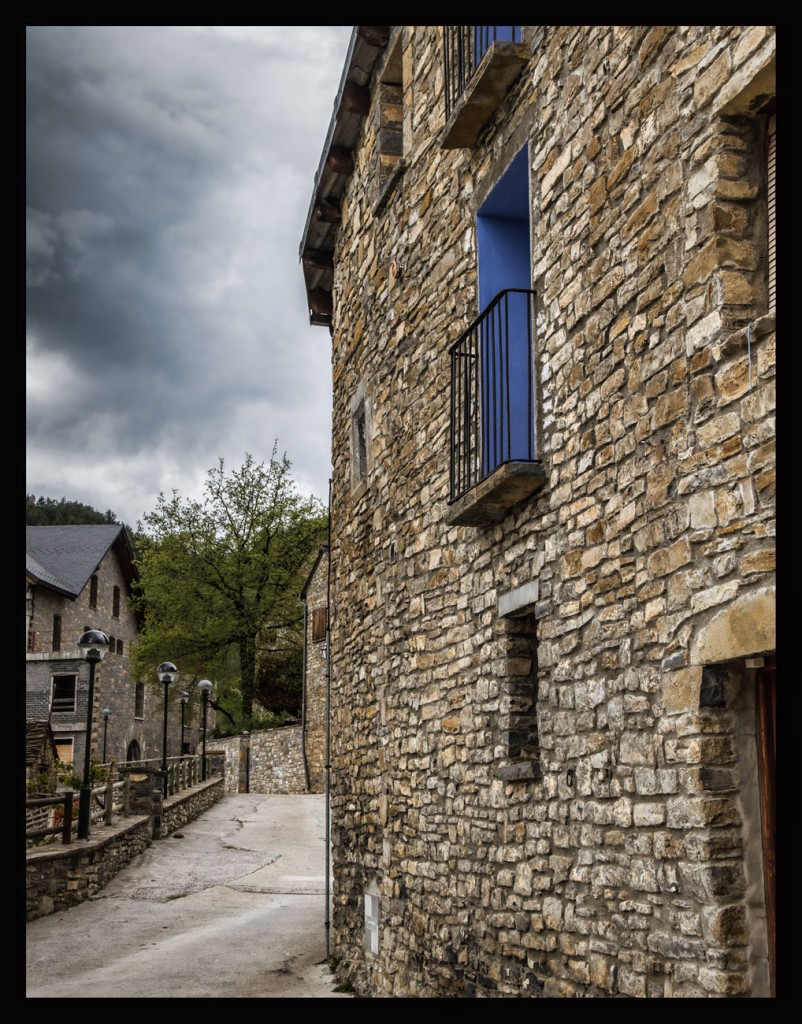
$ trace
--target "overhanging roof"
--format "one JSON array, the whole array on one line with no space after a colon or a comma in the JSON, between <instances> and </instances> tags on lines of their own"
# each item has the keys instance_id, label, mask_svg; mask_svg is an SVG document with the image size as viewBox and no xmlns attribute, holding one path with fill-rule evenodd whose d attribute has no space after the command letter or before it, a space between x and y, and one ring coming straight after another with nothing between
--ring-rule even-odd
<instances>
[{"instance_id":1,"label":"overhanging roof","mask_svg":"<svg viewBox=\"0 0 802 1024\"><path fill-rule=\"evenodd\" d=\"M314 187L299 253L305 280L310 323L314 325L332 326L333 259L338 230L341 222L341 200L353 169L353 150L370 106L369 84L373 70L390 37L391 26L355 26L351 37L333 113L315 178Z\"/></svg>"}]
</instances>

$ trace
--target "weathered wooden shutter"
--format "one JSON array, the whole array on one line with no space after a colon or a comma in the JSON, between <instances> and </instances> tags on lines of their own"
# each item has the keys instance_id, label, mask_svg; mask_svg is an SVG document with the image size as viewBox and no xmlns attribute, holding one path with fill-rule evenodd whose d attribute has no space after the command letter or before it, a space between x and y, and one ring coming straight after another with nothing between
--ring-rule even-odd
<instances>
[{"instance_id":1,"label":"weathered wooden shutter","mask_svg":"<svg viewBox=\"0 0 802 1024\"><path fill-rule=\"evenodd\" d=\"M312 638L313 642L318 642L325 639L326 629L327 608L324 606L313 610L312 617Z\"/></svg>"}]
</instances>

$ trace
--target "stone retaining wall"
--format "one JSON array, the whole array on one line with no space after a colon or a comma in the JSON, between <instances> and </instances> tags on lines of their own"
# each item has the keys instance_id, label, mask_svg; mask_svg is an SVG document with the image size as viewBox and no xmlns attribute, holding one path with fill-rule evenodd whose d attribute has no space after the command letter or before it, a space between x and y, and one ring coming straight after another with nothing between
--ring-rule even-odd
<instances>
[{"instance_id":1,"label":"stone retaining wall","mask_svg":"<svg viewBox=\"0 0 802 1024\"><path fill-rule=\"evenodd\" d=\"M94 825L88 841L73 841L71 845L53 844L26 851L26 920L30 921L77 905L101 890L122 868L151 844L153 835L153 819L149 814L122 820L120 824L110 826ZM165 800L162 818L162 839L197 817L219 800L225 793L223 778L215 778Z\"/></svg>"}]
</instances>

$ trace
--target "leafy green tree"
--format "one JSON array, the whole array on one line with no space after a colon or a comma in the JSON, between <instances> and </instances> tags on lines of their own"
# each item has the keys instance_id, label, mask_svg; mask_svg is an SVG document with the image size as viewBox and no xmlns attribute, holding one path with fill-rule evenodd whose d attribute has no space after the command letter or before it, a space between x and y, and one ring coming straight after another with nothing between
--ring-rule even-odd
<instances>
[{"instance_id":1,"label":"leafy green tree","mask_svg":"<svg viewBox=\"0 0 802 1024\"><path fill-rule=\"evenodd\" d=\"M226 475L223 459L208 473L203 501L183 500L176 490L169 501L162 492L156 510L144 516L144 531L139 534L138 601L145 621L133 657L136 677L148 680L157 664L164 659L175 661L184 677L207 677L222 683L217 699L228 686L238 691L236 703L244 728L251 723L255 698L268 698L282 680L276 668L277 651L284 650L296 663L302 644L302 607L299 597L308 571L327 530L327 511L317 499L303 497L297 491L286 454L277 458L275 444L269 463L256 463L249 453L240 469ZM300 670L296 684L300 695Z\"/></svg>"}]
</instances>

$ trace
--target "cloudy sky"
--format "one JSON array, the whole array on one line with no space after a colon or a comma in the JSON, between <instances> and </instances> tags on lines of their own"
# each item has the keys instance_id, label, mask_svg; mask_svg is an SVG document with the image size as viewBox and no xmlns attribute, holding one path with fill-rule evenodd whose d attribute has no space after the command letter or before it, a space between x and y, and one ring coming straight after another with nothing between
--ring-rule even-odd
<instances>
[{"instance_id":1,"label":"cloudy sky","mask_svg":"<svg viewBox=\"0 0 802 1024\"><path fill-rule=\"evenodd\" d=\"M200 499L207 472L223 458L227 469L239 468L248 452L258 461L268 461L274 442L288 455L299 490L326 501L330 471L330 340L327 328L310 326L298 250L351 34L351 27L27 26L27 86L26 493L83 502L132 526L157 506L159 492Z\"/></svg>"}]
</instances>

